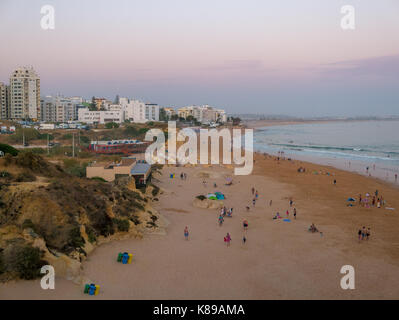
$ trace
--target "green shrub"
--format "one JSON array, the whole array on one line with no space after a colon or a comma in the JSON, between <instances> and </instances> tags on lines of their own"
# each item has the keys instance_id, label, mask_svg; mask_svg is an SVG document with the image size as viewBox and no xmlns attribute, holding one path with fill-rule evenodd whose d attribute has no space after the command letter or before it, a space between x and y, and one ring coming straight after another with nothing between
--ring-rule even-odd
<instances>
[{"instance_id":1,"label":"green shrub","mask_svg":"<svg viewBox=\"0 0 399 320\"><path fill-rule=\"evenodd\" d=\"M15 267L15 271L17 271L20 278L28 280L34 279L40 276L40 268L47 263L41 260L43 254L41 252L39 248L34 248L29 246L25 246L17 250L16 254Z\"/></svg>"},{"instance_id":2,"label":"green shrub","mask_svg":"<svg viewBox=\"0 0 399 320\"><path fill-rule=\"evenodd\" d=\"M71 229L69 233L69 243L72 247L76 248L83 247L85 243L85 242L82 236L81 237L80 228L78 227L74 227L76 228Z\"/></svg>"},{"instance_id":3,"label":"green shrub","mask_svg":"<svg viewBox=\"0 0 399 320\"><path fill-rule=\"evenodd\" d=\"M0 151L3 151L5 155L8 154L13 155L11 156L15 156L18 155L19 151L13 147L7 144L0 144Z\"/></svg>"},{"instance_id":4,"label":"green shrub","mask_svg":"<svg viewBox=\"0 0 399 320\"><path fill-rule=\"evenodd\" d=\"M118 231L125 232L129 231L129 226L130 228L129 222L128 220L120 219L115 219L117 218L113 219L113 222L117 225Z\"/></svg>"},{"instance_id":5,"label":"green shrub","mask_svg":"<svg viewBox=\"0 0 399 320\"><path fill-rule=\"evenodd\" d=\"M105 126L107 129L118 128L119 128L119 124L114 122L109 122L105 124Z\"/></svg>"},{"instance_id":6,"label":"green shrub","mask_svg":"<svg viewBox=\"0 0 399 320\"><path fill-rule=\"evenodd\" d=\"M87 232L89 242L92 243L96 242L97 238L95 231L92 227L88 226L86 226L86 234Z\"/></svg>"},{"instance_id":7,"label":"green shrub","mask_svg":"<svg viewBox=\"0 0 399 320\"><path fill-rule=\"evenodd\" d=\"M93 180L103 182L107 182L104 178L100 177L95 176L97 177L92 177L91 180Z\"/></svg>"},{"instance_id":8,"label":"green shrub","mask_svg":"<svg viewBox=\"0 0 399 320\"><path fill-rule=\"evenodd\" d=\"M81 134L80 139L80 140L82 143L89 144L91 140L90 139L90 138L86 136L82 136Z\"/></svg>"},{"instance_id":9,"label":"green shrub","mask_svg":"<svg viewBox=\"0 0 399 320\"><path fill-rule=\"evenodd\" d=\"M12 176L12 174L7 171L1 171L0 174L0 178L11 178Z\"/></svg>"}]
</instances>

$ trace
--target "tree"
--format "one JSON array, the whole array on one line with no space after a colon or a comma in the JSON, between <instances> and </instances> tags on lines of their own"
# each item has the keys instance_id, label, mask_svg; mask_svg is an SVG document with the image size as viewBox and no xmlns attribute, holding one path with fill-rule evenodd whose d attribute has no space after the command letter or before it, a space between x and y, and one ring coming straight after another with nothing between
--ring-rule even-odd
<instances>
[{"instance_id":1,"label":"tree","mask_svg":"<svg viewBox=\"0 0 399 320\"><path fill-rule=\"evenodd\" d=\"M159 120L162 121L168 121L168 117L164 108L160 108L159 113Z\"/></svg>"},{"instance_id":2,"label":"tree","mask_svg":"<svg viewBox=\"0 0 399 320\"><path fill-rule=\"evenodd\" d=\"M119 128L119 124L114 122L109 122L105 124L105 126L107 129L118 128Z\"/></svg>"}]
</instances>

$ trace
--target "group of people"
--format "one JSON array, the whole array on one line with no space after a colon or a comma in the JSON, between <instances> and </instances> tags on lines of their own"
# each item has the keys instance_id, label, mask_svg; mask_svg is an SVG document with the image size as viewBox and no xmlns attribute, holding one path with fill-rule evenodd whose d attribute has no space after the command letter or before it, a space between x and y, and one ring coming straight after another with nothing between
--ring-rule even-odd
<instances>
[{"instance_id":1,"label":"group of people","mask_svg":"<svg viewBox=\"0 0 399 320\"><path fill-rule=\"evenodd\" d=\"M364 225L362 229L359 229L358 233L358 237L359 241L362 240L368 240L371 234L371 230L370 227L366 229L366 228Z\"/></svg>"},{"instance_id":2,"label":"group of people","mask_svg":"<svg viewBox=\"0 0 399 320\"><path fill-rule=\"evenodd\" d=\"M362 194L359 194L359 205L366 207L370 207L370 205L374 207L380 208L383 206L385 206L385 199L384 199L381 194L380 196L378 190L376 190L370 202L370 194L368 193L366 193L366 197L364 198L362 198Z\"/></svg>"}]
</instances>

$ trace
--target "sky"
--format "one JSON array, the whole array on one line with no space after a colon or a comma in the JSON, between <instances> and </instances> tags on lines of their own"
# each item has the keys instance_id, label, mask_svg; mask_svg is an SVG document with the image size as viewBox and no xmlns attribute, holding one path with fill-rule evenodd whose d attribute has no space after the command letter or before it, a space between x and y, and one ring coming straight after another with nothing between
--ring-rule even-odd
<instances>
[{"instance_id":1,"label":"sky","mask_svg":"<svg viewBox=\"0 0 399 320\"><path fill-rule=\"evenodd\" d=\"M282 114L296 116L328 116L399 115L399 0L219 0L108 0L0 0L0 81L8 83L10 75L15 68L22 66L33 66L41 78L41 95L61 94L66 96L105 97L113 100L116 95L139 99L165 106L178 106L207 104L225 109L230 113ZM55 10L55 30L42 30L40 22L43 16L40 12L42 5L52 5ZM355 30L341 29L341 8L344 4L355 7Z\"/></svg>"}]
</instances>

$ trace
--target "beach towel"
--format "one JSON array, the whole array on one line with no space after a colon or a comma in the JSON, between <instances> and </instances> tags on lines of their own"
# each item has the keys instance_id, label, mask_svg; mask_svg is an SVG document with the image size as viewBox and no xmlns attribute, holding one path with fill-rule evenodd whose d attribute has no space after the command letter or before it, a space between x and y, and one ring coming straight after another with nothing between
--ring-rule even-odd
<instances>
[{"instance_id":1,"label":"beach towel","mask_svg":"<svg viewBox=\"0 0 399 320\"><path fill-rule=\"evenodd\" d=\"M291 222L291 220L289 219L283 219L283 221L287 222Z\"/></svg>"}]
</instances>

